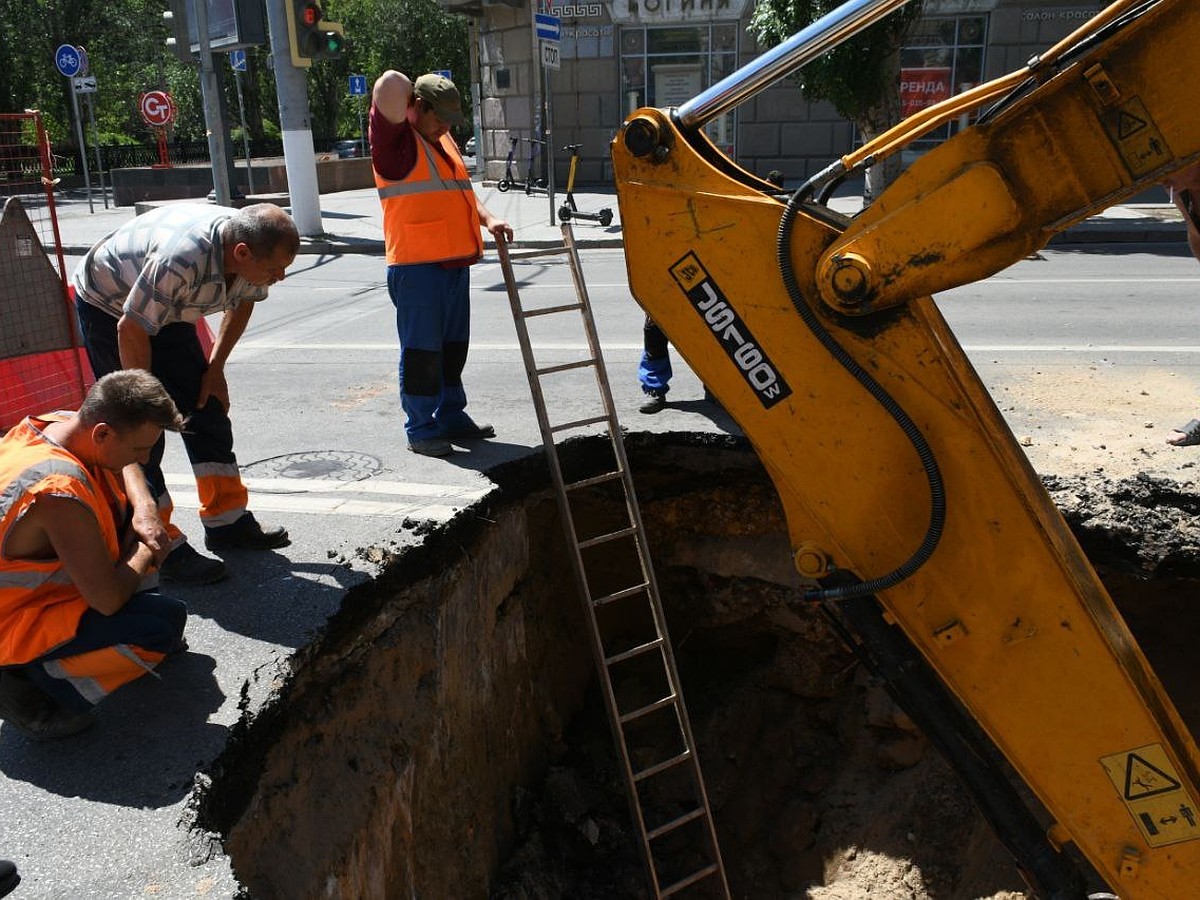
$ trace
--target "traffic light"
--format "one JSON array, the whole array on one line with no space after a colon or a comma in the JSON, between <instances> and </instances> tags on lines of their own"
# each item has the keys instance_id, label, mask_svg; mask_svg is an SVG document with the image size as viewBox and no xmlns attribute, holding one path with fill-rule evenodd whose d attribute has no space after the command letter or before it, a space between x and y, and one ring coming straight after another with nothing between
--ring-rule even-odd
<instances>
[{"instance_id":1,"label":"traffic light","mask_svg":"<svg viewBox=\"0 0 1200 900\"><path fill-rule=\"evenodd\" d=\"M287 8L291 57L293 64L298 67L309 67L312 60L336 59L341 56L345 47L344 29L340 23L324 21L321 4L316 0L288 0Z\"/></svg>"}]
</instances>

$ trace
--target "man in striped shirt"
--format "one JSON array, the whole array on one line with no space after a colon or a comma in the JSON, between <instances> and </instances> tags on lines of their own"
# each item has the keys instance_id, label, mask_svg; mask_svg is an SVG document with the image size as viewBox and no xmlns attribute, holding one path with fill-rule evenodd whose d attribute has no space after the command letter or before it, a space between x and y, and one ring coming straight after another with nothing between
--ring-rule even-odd
<instances>
[{"instance_id":1,"label":"man in striped shirt","mask_svg":"<svg viewBox=\"0 0 1200 900\"><path fill-rule=\"evenodd\" d=\"M262 203L238 210L203 204L172 204L133 219L92 247L73 275L78 318L88 356L96 377L121 369L142 368L157 376L189 423L182 436L196 478L206 545L210 550L278 548L290 542L285 528L262 526L247 509L248 499L234 455L228 391L224 370L229 354L245 329L255 304L266 297L270 285L283 279L299 248L299 235L291 218L279 207ZM164 579L197 584L212 583L228 574L223 561L201 556L169 520L172 506L161 469L164 441L160 439L144 468L173 546L159 570ZM194 327L202 317L220 312L223 316L215 341L206 355Z\"/></svg>"}]
</instances>

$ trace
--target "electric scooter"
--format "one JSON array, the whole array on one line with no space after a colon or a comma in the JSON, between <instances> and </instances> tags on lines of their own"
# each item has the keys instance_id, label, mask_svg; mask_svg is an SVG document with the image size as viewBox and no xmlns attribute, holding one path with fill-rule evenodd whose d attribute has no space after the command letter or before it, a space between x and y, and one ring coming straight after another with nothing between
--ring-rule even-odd
<instances>
[{"instance_id":1,"label":"electric scooter","mask_svg":"<svg viewBox=\"0 0 1200 900\"><path fill-rule=\"evenodd\" d=\"M537 151L537 145L544 145L546 141L532 137L528 139L530 146L524 189L527 196L535 193L548 194L547 179L534 177L534 162Z\"/></svg>"},{"instance_id":2,"label":"electric scooter","mask_svg":"<svg viewBox=\"0 0 1200 900\"><path fill-rule=\"evenodd\" d=\"M519 142L519 137L510 137L510 148L508 152L505 167L505 174L497 183L497 189L501 192L506 192L517 183L517 177L514 167L515 152Z\"/></svg>"},{"instance_id":3,"label":"electric scooter","mask_svg":"<svg viewBox=\"0 0 1200 900\"><path fill-rule=\"evenodd\" d=\"M573 218L599 222L602 226L606 227L611 223L613 216L612 210L608 208L603 208L596 213L582 212L578 210L573 195L573 188L580 158L581 144L572 144L562 148L571 154L565 201L559 209L557 214L560 221L566 222Z\"/></svg>"}]
</instances>

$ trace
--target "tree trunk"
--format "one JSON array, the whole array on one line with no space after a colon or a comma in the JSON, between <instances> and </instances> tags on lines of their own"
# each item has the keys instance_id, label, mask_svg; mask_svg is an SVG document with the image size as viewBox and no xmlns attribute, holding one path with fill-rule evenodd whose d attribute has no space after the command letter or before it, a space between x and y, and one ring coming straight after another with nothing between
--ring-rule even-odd
<instances>
[{"instance_id":1,"label":"tree trunk","mask_svg":"<svg viewBox=\"0 0 1200 900\"><path fill-rule=\"evenodd\" d=\"M897 46L883 64L884 69L895 73L895 77L889 80L887 87L878 103L865 111L862 117L855 121L865 142L873 139L900 122L901 116L899 85L900 55ZM870 204L900 174L902 167L900 150L869 168L865 172L864 197L864 207Z\"/></svg>"}]
</instances>

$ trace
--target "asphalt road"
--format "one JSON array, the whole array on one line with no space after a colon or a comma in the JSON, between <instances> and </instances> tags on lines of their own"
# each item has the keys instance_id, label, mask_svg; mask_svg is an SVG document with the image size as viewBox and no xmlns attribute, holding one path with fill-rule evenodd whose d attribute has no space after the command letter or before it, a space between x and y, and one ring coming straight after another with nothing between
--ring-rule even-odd
<instances>
[{"instance_id":1,"label":"asphalt road","mask_svg":"<svg viewBox=\"0 0 1200 900\"><path fill-rule=\"evenodd\" d=\"M185 836L177 826L195 775L218 755L243 703L253 709L293 649L308 642L350 586L372 573L370 548L413 541L411 521L449 517L490 488L483 471L502 461L537 451L540 442L499 266L492 255L473 271L473 343L465 377L473 416L496 425L497 438L441 461L407 452L397 403L395 331L380 258L303 256L255 315L228 367L238 451L259 517L288 525L294 544L276 553L231 557L232 578L212 587L173 591L190 603L190 653L164 667L161 679L143 679L106 701L95 729L51 748L32 744L0 726L0 856L17 860L25 881L14 897L230 897L236 885L224 855ZM1167 426L1200 414L1200 267L1182 246L1094 246L1048 250L978 285L950 291L938 302L1018 435L1028 433L1030 458L1042 472L1106 459L1116 445L1102 435L1120 427L1132 443L1123 456L1188 476L1197 452L1162 448ZM583 264L622 424L633 430L720 430L734 427L677 358L670 408L653 418L637 413L642 314L629 295L620 251L584 250ZM523 294L529 303L571 295L569 272L562 259L518 263ZM532 336L543 364L578 358L581 340L572 316L542 318ZM166 461L181 526L198 537L194 490L180 443L170 439ZM564 383L549 392L566 416L582 410L595 394L587 383ZM1090 427L1103 437L1078 439Z\"/></svg>"}]
</instances>

